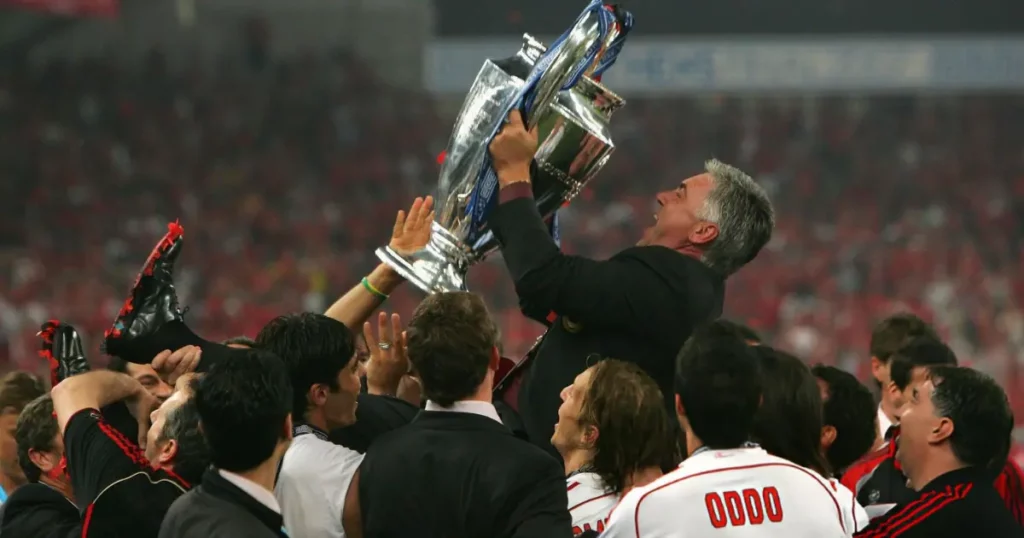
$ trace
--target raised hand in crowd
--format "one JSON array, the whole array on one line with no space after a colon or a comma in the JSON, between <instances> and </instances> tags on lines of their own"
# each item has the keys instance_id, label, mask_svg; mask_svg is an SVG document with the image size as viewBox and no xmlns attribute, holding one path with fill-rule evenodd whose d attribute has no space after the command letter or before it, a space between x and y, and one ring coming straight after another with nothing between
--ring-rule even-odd
<instances>
[{"instance_id":1,"label":"raised hand in crowd","mask_svg":"<svg viewBox=\"0 0 1024 538\"><path fill-rule=\"evenodd\" d=\"M405 279L388 265L381 263L357 284L331 305L324 314L339 321L354 331L359 331L363 323L369 320L372 314ZM397 213L389 247L400 255L409 255L425 247L429 241L434 214L432 196L416 198L408 212L401 210Z\"/></svg>"},{"instance_id":2,"label":"raised hand in crowd","mask_svg":"<svg viewBox=\"0 0 1024 538\"><path fill-rule=\"evenodd\" d=\"M194 372L198 366L202 355L201 349L197 346L185 346L174 351L164 350L153 359L151 366L168 385L175 386L181 377Z\"/></svg>"},{"instance_id":3,"label":"raised hand in crowd","mask_svg":"<svg viewBox=\"0 0 1024 538\"><path fill-rule=\"evenodd\" d=\"M408 256L422 249L428 244L431 234L431 225L435 216L433 209L434 200L431 195L424 198L416 198L407 215L403 210L398 211L394 225L391 239L388 245L394 251L404 256Z\"/></svg>"},{"instance_id":4,"label":"raised hand in crowd","mask_svg":"<svg viewBox=\"0 0 1024 538\"><path fill-rule=\"evenodd\" d=\"M377 317L377 335L374 334L373 324L369 322L362 324L362 337L366 338L371 357L367 364L367 390L372 395L392 396L406 400L415 405L419 406L419 382L412 376L406 344L406 331L402 330L401 319L397 314L388 315L382 312ZM415 402L411 401L415 396Z\"/></svg>"}]
</instances>

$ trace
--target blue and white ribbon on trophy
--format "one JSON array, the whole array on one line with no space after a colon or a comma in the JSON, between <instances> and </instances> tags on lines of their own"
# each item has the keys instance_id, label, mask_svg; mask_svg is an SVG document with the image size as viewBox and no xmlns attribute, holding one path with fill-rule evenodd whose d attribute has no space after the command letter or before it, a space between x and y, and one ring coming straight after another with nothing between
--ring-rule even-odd
<instances>
[{"instance_id":1,"label":"blue and white ribbon on trophy","mask_svg":"<svg viewBox=\"0 0 1024 538\"><path fill-rule=\"evenodd\" d=\"M632 14L624 10L614 10L601 0L592 0L571 27L554 41L537 61L517 96L509 103L502 117L506 117L514 109L519 108L525 120L533 112L538 82L550 66L571 31L579 22L593 13L598 13L600 36L589 48L584 56L574 68L571 75L559 91L564 91L574 87L594 63L614 25L619 24L619 35L610 43L594 69L593 78L599 78L602 73L613 65L633 24ZM486 216L496 205L498 196L498 184L496 175L488 152L467 206L467 212L471 224L465 241L475 249L490 239L492 232L488 231L481 233L482 224ZM556 211L551 220L550 229L555 242L559 244L558 216ZM504 124L499 123L489 137L488 146Z\"/></svg>"}]
</instances>

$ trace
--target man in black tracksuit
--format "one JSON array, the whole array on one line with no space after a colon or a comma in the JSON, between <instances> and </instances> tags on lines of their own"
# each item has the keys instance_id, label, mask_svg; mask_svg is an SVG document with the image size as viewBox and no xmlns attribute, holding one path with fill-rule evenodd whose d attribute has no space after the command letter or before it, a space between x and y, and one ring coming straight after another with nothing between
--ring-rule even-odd
<instances>
[{"instance_id":1,"label":"man in black tracksuit","mask_svg":"<svg viewBox=\"0 0 1024 538\"><path fill-rule=\"evenodd\" d=\"M529 367L520 390L511 381L498 384L498 396L519 409L530 440L555 453L550 443L561 400L558 394L589 366L593 357L612 357L638 364L659 384L671 416L675 416L672 385L675 357L695 326L714 320L722 313L726 277L754 258L770 237L774 223L774 212L764 190L743 172L714 160L706 162L706 170L655 196L658 212L638 244L602 262L561 253L537 210L534 194L548 187L532 184L531 164L538 145L536 133L526 133L519 112L514 112L489 149L500 187L498 204L488 217L516 288L524 314L550 326L546 335L523 365Z\"/></svg>"},{"instance_id":2,"label":"man in black tracksuit","mask_svg":"<svg viewBox=\"0 0 1024 538\"><path fill-rule=\"evenodd\" d=\"M903 408L896 456L908 480L908 484L916 493L912 500L899 504L856 535L865 538L903 537L956 538L967 536L1011 538L1024 536L1024 530L1009 511L993 485L995 474L1005 461L1009 450L1013 419L1005 393L991 378L968 368L942 366L930 368L930 379L913 387L911 399Z\"/></svg>"}]
</instances>

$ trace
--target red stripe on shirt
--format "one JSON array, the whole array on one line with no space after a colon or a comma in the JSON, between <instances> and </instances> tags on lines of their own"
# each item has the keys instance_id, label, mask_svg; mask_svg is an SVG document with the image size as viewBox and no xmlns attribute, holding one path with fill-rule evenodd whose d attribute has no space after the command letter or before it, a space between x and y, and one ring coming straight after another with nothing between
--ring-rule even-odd
<instances>
[{"instance_id":1,"label":"red stripe on shirt","mask_svg":"<svg viewBox=\"0 0 1024 538\"><path fill-rule=\"evenodd\" d=\"M879 538L884 537L893 538L908 531L939 510L958 500L963 499L973 486L969 484L962 484L955 487L947 487L945 491L939 492L929 492L885 518L878 527L863 534L861 538Z\"/></svg>"},{"instance_id":2,"label":"red stripe on shirt","mask_svg":"<svg viewBox=\"0 0 1024 538\"><path fill-rule=\"evenodd\" d=\"M82 538L87 538L88 534L89 525L90 525L94 506L91 502L87 508L83 521L82 534Z\"/></svg>"},{"instance_id":3,"label":"red stripe on shirt","mask_svg":"<svg viewBox=\"0 0 1024 538\"><path fill-rule=\"evenodd\" d=\"M639 514L640 504L650 495L669 486L680 483L688 479L717 473L767 467L785 467L795 469L804 473L827 492L832 500L837 512L837 517L841 527L845 531L845 526L840 506L838 501L833 493L826 484L821 481L810 471L794 464L786 463L764 463L718 469L714 469L682 477L671 481L649 490L642 494L638 500L634 512L634 518L635 530L637 538L642 538L639 528Z\"/></svg>"},{"instance_id":4,"label":"red stripe on shirt","mask_svg":"<svg viewBox=\"0 0 1024 538\"><path fill-rule=\"evenodd\" d=\"M856 498L859 493L859 484L865 477L870 475L881 463L889 457L889 453L887 447L883 447L873 452L868 454L852 465L844 472L839 482L852 492Z\"/></svg>"},{"instance_id":5,"label":"red stripe on shirt","mask_svg":"<svg viewBox=\"0 0 1024 538\"><path fill-rule=\"evenodd\" d=\"M575 509L580 507L593 501L605 498L610 496L614 496L614 493L609 493L588 499L577 504L569 508L570 512Z\"/></svg>"},{"instance_id":6,"label":"red stripe on shirt","mask_svg":"<svg viewBox=\"0 0 1024 538\"><path fill-rule=\"evenodd\" d=\"M145 470L149 471L157 469L148 460L136 444L127 439L122 433L108 424L104 419L100 418L97 423L101 431L131 460ZM190 484L171 470L167 469L162 469L168 476L178 482L180 486L186 489L190 489Z\"/></svg>"},{"instance_id":7,"label":"red stripe on shirt","mask_svg":"<svg viewBox=\"0 0 1024 538\"><path fill-rule=\"evenodd\" d=\"M572 490L576 487L580 485L580 483L578 482L571 482L567 487L567 492Z\"/></svg>"}]
</instances>

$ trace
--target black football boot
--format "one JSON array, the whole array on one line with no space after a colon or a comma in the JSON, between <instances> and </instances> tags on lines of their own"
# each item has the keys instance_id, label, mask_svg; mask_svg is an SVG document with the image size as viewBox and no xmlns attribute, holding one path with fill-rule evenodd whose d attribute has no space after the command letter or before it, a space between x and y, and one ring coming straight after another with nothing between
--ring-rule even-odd
<instances>
[{"instance_id":1,"label":"black football boot","mask_svg":"<svg viewBox=\"0 0 1024 538\"><path fill-rule=\"evenodd\" d=\"M129 296L110 328L105 331L104 352L121 358L130 362L147 363L158 353L167 347L155 337L162 327L173 322L183 323L183 312L180 308L173 281L174 264L181 251L183 238L183 229L177 221L168 225L169 231L160 241L149 256L137 277Z\"/></svg>"},{"instance_id":2,"label":"black football boot","mask_svg":"<svg viewBox=\"0 0 1024 538\"><path fill-rule=\"evenodd\" d=\"M81 339L74 327L56 320L50 320L43 324L38 334L42 341L39 354L42 358L46 359L49 365L51 384L51 388L69 377L89 371L90 367Z\"/></svg>"}]
</instances>

